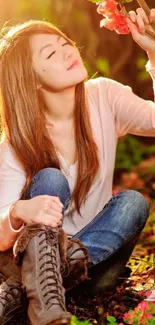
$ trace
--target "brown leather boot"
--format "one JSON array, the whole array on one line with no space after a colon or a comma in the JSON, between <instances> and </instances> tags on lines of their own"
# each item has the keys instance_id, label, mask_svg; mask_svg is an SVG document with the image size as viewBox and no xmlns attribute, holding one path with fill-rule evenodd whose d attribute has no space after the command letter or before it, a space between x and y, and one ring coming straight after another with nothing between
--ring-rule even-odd
<instances>
[{"instance_id":1,"label":"brown leather boot","mask_svg":"<svg viewBox=\"0 0 155 325\"><path fill-rule=\"evenodd\" d=\"M68 240L67 250L65 256L61 253L65 250L62 249L64 248L60 249L61 255L61 272L63 279L63 284L66 290L70 290L71 289L88 278L88 265L90 261L89 253L88 250L80 240L72 238ZM62 242L64 241L60 241L60 243Z\"/></svg>"},{"instance_id":2,"label":"brown leather boot","mask_svg":"<svg viewBox=\"0 0 155 325\"><path fill-rule=\"evenodd\" d=\"M21 284L16 278L10 277L10 278L3 282L0 286L0 325L8 324L8 322L12 319L16 312L23 312L24 308L24 304L26 309L26 306L25 301L26 303L26 296L21 286Z\"/></svg>"},{"instance_id":3,"label":"brown leather boot","mask_svg":"<svg viewBox=\"0 0 155 325\"><path fill-rule=\"evenodd\" d=\"M60 259L58 235L58 229L52 229L54 228L34 224L36 225L25 226L14 247L14 254L17 261L22 263L21 271L22 275L22 283L26 290L29 301L28 314L31 324L32 325L52 325L69 324L70 322L71 314L66 311L65 300L65 290L62 284L62 279L60 269ZM23 261L21 258L23 254Z\"/></svg>"}]
</instances>

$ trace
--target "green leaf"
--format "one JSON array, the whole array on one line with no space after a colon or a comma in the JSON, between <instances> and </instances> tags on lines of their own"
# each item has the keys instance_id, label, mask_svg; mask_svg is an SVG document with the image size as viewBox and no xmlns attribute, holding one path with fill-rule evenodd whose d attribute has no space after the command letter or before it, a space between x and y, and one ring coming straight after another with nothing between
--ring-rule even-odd
<instances>
[{"instance_id":1,"label":"green leaf","mask_svg":"<svg viewBox=\"0 0 155 325\"><path fill-rule=\"evenodd\" d=\"M116 321L115 317L111 316L107 316L107 320L110 321Z\"/></svg>"},{"instance_id":2,"label":"green leaf","mask_svg":"<svg viewBox=\"0 0 155 325\"><path fill-rule=\"evenodd\" d=\"M91 324L88 320L80 321L78 320L76 316L72 316L70 325L92 325L92 322Z\"/></svg>"},{"instance_id":3,"label":"green leaf","mask_svg":"<svg viewBox=\"0 0 155 325\"><path fill-rule=\"evenodd\" d=\"M87 0L90 2L98 4L99 3L104 1L105 0L100 1L102 0Z\"/></svg>"},{"instance_id":4,"label":"green leaf","mask_svg":"<svg viewBox=\"0 0 155 325\"><path fill-rule=\"evenodd\" d=\"M107 316L107 319L109 323L109 325L118 325L117 321L116 323L116 318L112 316Z\"/></svg>"},{"instance_id":5,"label":"green leaf","mask_svg":"<svg viewBox=\"0 0 155 325\"><path fill-rule=\"evenodd\" d=\"M120 2L125 3L129 3L133 1L134 0L123 0ZM118 2L119 2L119 1L118 0Z\"/></svg>"}]
</instances>

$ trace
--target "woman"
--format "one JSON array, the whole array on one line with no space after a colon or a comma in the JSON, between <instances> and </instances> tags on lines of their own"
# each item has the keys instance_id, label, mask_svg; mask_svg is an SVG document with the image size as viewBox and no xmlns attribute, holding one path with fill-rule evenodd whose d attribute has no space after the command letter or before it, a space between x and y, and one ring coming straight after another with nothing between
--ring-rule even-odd
<instances>
[{"instance_id":1,"label":"woman","mask_svg":"<svg viewBox=\"0 0 155 325\"><path fill-rule=\"evenodd\" d=\"M59 247L63 242L66 246L67 256L70 271L72 267L72 252L76 262L84 260L88 263L87 250L90 256L90 266L93 274L96 267L101 266L101 272L94 291L110 285L107 279L116 279L124 270L126 263L147 220L149 213L148 205L143 196L135 191L123 191L112 198L112 184L116 147L118 138L128 133L144 136L155 136L155 104L150 101L145 101L132 93L130 89L112 80L102 78L86 81L87 73L78 50L72 41L52 25L45 22L31 21L11 28L8 32L4 32L0 46L1 72L0 81L1 85L2 107L3 135L1 146L0 190L0 210L1 216L0 239L0 250L4 252L13 246L15 242L14 253L24 252L22 264L22 280L29 299L29 317L32 324L65 324L69 322L70 316L65 307L65 292L62 284L61 259L61 253ZM132 35L136 42L147 52L149 60L149 71L155 78L155 41L145 36L145 29L151 20L155 18L155 8L151 12L149 20L141 8L136 13L131 11L128 22ZM59 234L62 227L69 237L76 240L77 248L71 249L63 232ZM76 256L77 249L81 254ZM111 275L111 266L114 271ZM134 23L139 24L137 28Z\"/></svg>"}]
</instances>

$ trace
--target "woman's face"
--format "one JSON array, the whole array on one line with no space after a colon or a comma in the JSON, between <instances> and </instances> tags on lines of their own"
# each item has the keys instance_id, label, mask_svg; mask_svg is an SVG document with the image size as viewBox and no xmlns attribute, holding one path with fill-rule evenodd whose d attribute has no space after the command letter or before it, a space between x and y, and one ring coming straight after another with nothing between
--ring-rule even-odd
<instances>
[{"instance_id":1,"label":"woman's face","mask_svg":"<svg viewBox=\"0 0 155 325\"><path fill-rule=\"evenodd\" d=\"M66 41L62 36L54 34L38 34L32 36L30 40L31 47L33 56L33 67L39 78L40 85L44 88L52 89L50 91L59 91L75 86L79 83L83 81L87 78L87 72L84 66L78 49L73 46Z\"/></svg>"}]
</instances>

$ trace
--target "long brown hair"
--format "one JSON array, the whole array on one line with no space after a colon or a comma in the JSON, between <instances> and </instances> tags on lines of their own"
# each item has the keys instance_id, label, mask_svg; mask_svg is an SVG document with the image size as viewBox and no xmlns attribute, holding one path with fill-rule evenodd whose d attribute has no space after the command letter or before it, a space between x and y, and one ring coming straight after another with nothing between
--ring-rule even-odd
<instances>
[{"instance_id":1,"label":"long brown hair","mask_svg":"<svg viewBox=\"0 0 155 325\"><path fill-rule=\"evenodd\" d=\"M26 190L32 177L40 170L47 167L52 167L60 169L60 163L56 151L47 131L44 110L45 108L43 98L37 88L38 80L32 65L32 55L29 42L31 35L44 33L53 34L58 34L62 36L75 46L73 42L56 27L52 24L44 21L29 21L10 28L9 30L2 30L0 45L0 86L2 103L1 106L2 134L6 137L13 149L16 156L22 164L27 176L27 180L22 193ZM78 168L76 184L72 195L72 199L75 204L75 209L80 212L81 203L85 201L90 188L97 174L99 166L97 146L93 138L86 99L84 82L80 82L76 87L75 102L74 124L76 144L76 155L78 162Z\"/></svg>"}]
</instances>

